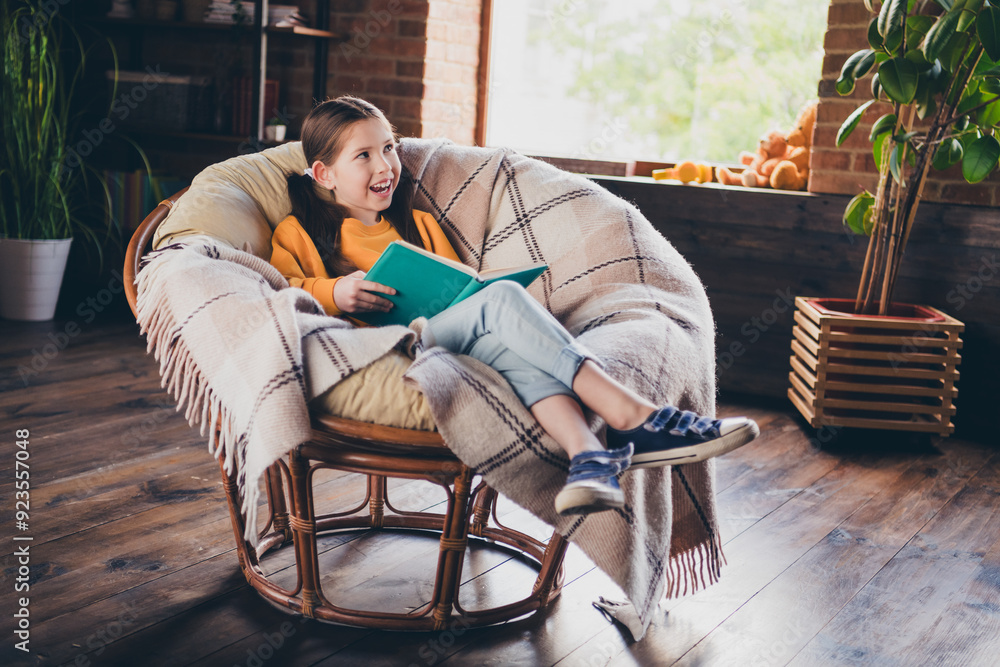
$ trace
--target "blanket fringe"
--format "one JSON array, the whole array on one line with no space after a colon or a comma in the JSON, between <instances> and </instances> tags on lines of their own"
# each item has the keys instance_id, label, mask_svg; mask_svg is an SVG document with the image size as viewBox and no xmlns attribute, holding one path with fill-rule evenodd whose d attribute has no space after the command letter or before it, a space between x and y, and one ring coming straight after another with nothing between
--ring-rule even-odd
<instances>
[{"instance_id":1,"label":"blanket fringe","mask_svg":"<svg viewBox=\"0 0 1000 667\"><path fill-rule=\"evenodd\" d=\"M233 472L238 442L231 415L200 371L191 353L180 336L177 323L170 315L171 310L163 305L167 299L160 291L144 289L154 281L162 263L155 260L163 253L152 253L144 261L144 267L138 275L137 321L140 325L140 333L147 336L147 352L151 352L158 363L162 386L177 402L176 412L184 411L184 416L191 427L198 425L200 436L208 436L208 451L214 458L223 460L224 471L229 475ZM255 531L258 488L243 490L242 514L246 522L245 538L253 544L257 541Z\"/></svg>"},{"instance_id":2,"label":"blanket fringe","mask_svg":"<svg viewBox=\"0 0 1000 667\"><path fill-rule=\"evenodd\" d=\"M712 537L693 548L680 553L674 554L670 557L668 569L669 573L665 594L665 598L675 598L698 592L719 581L722 565L727 562L722 551L720 536L716 532Z\"/></svg>"}]
</instances>

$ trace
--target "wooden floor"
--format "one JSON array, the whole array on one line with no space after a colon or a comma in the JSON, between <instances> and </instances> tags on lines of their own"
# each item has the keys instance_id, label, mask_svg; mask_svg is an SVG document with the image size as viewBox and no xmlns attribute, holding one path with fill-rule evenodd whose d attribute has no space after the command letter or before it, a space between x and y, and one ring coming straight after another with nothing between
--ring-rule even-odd
<instances>
[{"instance_id":1,"label":"wooden floor","mask_svg":"<svg viewBox=\"0 0 1000 667\"><path fill-rule=\"evenodd\" d=\"M722 414L750 413L761 423L762 435L755 443L718 460L718 491L727 564L718 585L683 599L665 601L645 640L635 643L590 604L599 596L615 598L618 591L574 548L567 557L567 586L549 613L489 629L395 634L304 622L272 609L250 589L239 573L218 469L202 438L173 411L134 324L118 319L43 324L0 322L0 409L3 415L2 521L4 536L3 643L0 664L153 665L670 665L997 665L1000 652L1000 448L956 440L914 442L845 431L810 432L784 405L763 406L732 397L722 402ZM357 580L362 567L384 576L346 590L361 601L408 589L407 574L424 571L428 542L419 536L342 539L329 546L340 568ZM467 587L469 596L496 598L530 576L518 562L477 552L468 569L479 576ZM30 512L27 531L16 530L13 501L17 429L29 430ZM29 597L30 655L13 649L11 622L21 596ZM354 476L331 476L323 482L323 498L343 498L359 490ZM393 489L410 507L438 502L417 481ZM20 564L13 550L29 544L29 593L15 593ZM521 513L507 505L512 521Z\"/></svg>"}]
</instances>

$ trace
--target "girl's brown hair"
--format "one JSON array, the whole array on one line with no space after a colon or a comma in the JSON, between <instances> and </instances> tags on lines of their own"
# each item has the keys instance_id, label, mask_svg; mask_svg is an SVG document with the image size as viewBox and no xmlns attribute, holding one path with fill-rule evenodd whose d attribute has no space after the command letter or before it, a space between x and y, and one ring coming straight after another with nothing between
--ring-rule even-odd
<instances>
[{"instance_id":1,"label":"girl's brown hair","mask_svg":"<svg viewBox=\"0 0 1000 667\"><path fill-rule=\"evenodd\" d=\"M293 214L313 241L330 276L342 276L357 270L342 254L340 239L343 220L350 215L342 205L321 198L316 192L314 179L303 174L291 174L287 179ZM318 160L330 166L343 150L343 141L351 126L360 121L374 119L383 122L395 139L395 130L380 110L369 102L352 96L344 96L319 103L305 118L301 132L302 147L309 166ZM412 205L414 185L408 170L402 168L391 205L382 215L405 241L422 247L423 243L413 220Z\"/></svg>"}]
</instances>

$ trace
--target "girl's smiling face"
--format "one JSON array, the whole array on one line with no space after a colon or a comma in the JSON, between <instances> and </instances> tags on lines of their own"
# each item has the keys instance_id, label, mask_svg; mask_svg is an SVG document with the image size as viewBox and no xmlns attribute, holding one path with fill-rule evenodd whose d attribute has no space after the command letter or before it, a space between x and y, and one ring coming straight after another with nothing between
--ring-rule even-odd
<instances>
[{"instance_id":1,"label":"girl's smiling face","mask_svg":"<svg viewBox=\"0 0 1000 667\"><path fill-rule=\"evenodd\" d=\"M379 220L382 212L390 206L395 188L398 184L401 168L394 137L386 124L376 119L367 119L355 122L346 132L342 150L330 166L317 161L313 164L314 178L323 186L333 190L338 203L345 207L351 216L368 225L375 225Z\"/></svg>"}]
</instances>

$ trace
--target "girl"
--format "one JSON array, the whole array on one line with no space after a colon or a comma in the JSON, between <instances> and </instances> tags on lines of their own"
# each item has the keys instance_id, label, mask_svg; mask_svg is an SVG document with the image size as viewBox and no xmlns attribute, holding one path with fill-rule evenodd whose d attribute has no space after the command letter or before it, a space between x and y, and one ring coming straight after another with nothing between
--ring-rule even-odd
<instances>
[{"instance_id":1,"label":"girl","mask_svg":"<svg viewBox=\"0 0 1000 667\"><path fill-rule=\"evenodd\" d=\"M421 334L421 347L441 346L457 354L467 354L493 367L506 379L537 420L570 457L568 481L554 500L559 514L580 514L623 507L624 497L615 476L629 467L647 467L696 462L731 451L753 440L759 432L756 423L744 417L715 420L669 406L657 406L611 378L596 359L516 282L500 281L430 319ZM396 293L392 288L365 280L365 274L388 244L400 238L448 258L461 261L432 215L411 208L414 188L397 155L394 129L379 109L360 99L347 96L321 103L304 119L301 143L309 168L287 178L293 213L279 224L273 235L271 262L293 285L311 293L330 315L342 316L369 311L388 311L393 304L383 296ZM580 403L607 421L607 450L589 427Z\"/></svg>"}]
</instances>

